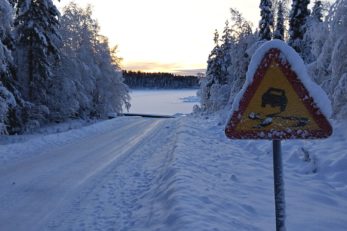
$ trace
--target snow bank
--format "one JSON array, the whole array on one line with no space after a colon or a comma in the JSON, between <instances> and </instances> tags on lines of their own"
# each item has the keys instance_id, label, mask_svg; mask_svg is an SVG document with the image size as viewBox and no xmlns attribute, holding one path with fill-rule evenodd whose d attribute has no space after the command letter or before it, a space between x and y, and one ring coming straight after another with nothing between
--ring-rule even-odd
<instances>
[{"instance_id":1,"label":"snow bank","mask_svg":"<svg viewBox=\"0 0 347 231\"><path fill-rule=\"evenodd\" d=\"M66 144L70 143L88 136L100 134L117 128L126 121L136 120L136 118L123 118L121 117L116 119L103 121L84 127L80 127L81 124L78 125L73 123L65 123L48 127L41 128L36 134L17 136L0 136L0 163L5 163L12 162L16 160L26 158L34 155L38 155L46 149L51 149ZM74 127L76 129L70 129Z\"/></svg>"},{"instance_id":2,"label":"snow bank","mask_svg":"<svg viewBox=\"0 0 347 231\"><path fill-rule=\"evenodd\" d=\"M181 209L176 216L180 214L185 214L185 219L189 223L181 230L254 230L266 231L275 229L275 224L272 163L272 146L271 141L227 140L224 135L223 128L215 117L194 119L189 118L183 118L179 130L178 143L175 153L177 173L176 174L178 195L184 195L177 202L183 204ZM313 230L317 231L336 230L342 231L347 229L347 185L346 181L347 173L346 165L347 161L346 124L334 124L335 132L332 137L324 140L304 141L300 140L290 141L284 141L282 147L284 159L284 175L287 215L286 225L288 230Z\"/></svg>"}]
</instances>

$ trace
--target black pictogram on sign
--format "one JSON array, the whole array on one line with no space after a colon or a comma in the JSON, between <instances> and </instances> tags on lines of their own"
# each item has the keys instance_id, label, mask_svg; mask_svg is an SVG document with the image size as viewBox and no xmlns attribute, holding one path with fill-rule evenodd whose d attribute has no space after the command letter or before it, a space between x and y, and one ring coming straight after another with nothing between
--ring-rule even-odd
<instances>
[{"instance_id":1,"label":"black pictogram on sign","mask_svg":"<svg viewBox=\"0 0 347 231\"><path fill-rule=\"evenodd\" d=\"M267 105L269 105L272 107L280 107L281 112L285 111L286 106L288 101L284 90L276 88L269 88L262 96L262 101L261 106L264 107Z\"/></svg>"}]
</instances>

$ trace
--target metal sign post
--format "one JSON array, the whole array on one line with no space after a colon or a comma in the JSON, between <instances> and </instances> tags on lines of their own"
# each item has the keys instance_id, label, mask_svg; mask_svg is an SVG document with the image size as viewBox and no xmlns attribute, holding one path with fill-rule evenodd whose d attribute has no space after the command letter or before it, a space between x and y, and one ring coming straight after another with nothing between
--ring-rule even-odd
<instances>
[{"instance_id":1,"label":"metal sign post","mask_svg":"<svg viewBox=\"0 0 347 231\"><path fill-rule=\"evenodd\" d=\"M273 162L274 184L275 205L276 221L276 231L286 231L285 224L285 199L284 186L283 179L282 162L281 141L282 140L273 140Z\"/></svg>"},{"instance_id":2,"label":"metal sign post","mask_svg":"<svg viewBox=\"0 0 347 231\"><path fill-rule=\"evenodd\" d=\"M321 102L328 102L328 98L322 89L317 85L309 80L304 63L298 54L283 41L273 40L264 44L259 48L255 52L250 63L246 78L247 80L241 91L234 102L232 113L225 127L225 133L228 138L233 139L261 139L273 141L273 164L276 224L276 231L285 231L285 198L282 168L281 140L288 139L312 139L329 137L332 133L332 126L321 110L318 105L318 100ZM314 94L309 91L314 88ZM253 66L257 66L255 71Z\"/></svg>"}]
</instances>

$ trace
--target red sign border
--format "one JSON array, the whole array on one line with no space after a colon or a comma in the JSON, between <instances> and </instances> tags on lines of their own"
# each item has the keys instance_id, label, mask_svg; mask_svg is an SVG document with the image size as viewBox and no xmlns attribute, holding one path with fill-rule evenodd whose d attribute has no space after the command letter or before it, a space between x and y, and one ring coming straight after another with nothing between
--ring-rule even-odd
<instances>
[{"instance_id":1,"label":"red sign border","mask_svg":"<svg viewBox=\"0 0 347 231\"><path fill-rule=\"evenodd\" d=\"M235 111L227 124L225 131L226 136L231 139L265 139L269 140L292 139L307 139L324 138L329 137L332 133L332 128L329 122L315 103L308 91L297 76L297 75L291 68L290 63L286 60L281 60L280 56L281 52L278 48L271 48L265 55L254 75L253 81L246 90L239 104L239 109ZM301 100L303 98L303 104L309 112L314 120L321 129L317 130L303 130L300 132L296 131L256 131L252 130L244 131L235 131L237 125L240 121L250 102L250 101L255 93L264 77L267 70L273 61L277 62L282 71Z\"/></svg>"}]
</instances>

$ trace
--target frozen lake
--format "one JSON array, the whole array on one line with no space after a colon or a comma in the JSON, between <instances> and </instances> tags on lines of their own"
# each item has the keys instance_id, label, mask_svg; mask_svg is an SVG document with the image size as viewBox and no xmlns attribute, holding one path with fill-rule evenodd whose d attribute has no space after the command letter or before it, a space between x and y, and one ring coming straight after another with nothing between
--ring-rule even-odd
<instances>
[{"instance_id":1,"label":"frozen lake","mask_svg":"<svg viewBox=\"0 0 347 231\"><path fill-rule=\"evenodd\" d=\"M195 104L199 104L199 100L196 94L198 89L184 89L182 90L131 90L130 94L131 96L131 107L129 111L131 113L159 114L160 115L173 115L177 113L181 113L186 114L191 113Z\"/></svg>"}]
</instances>

